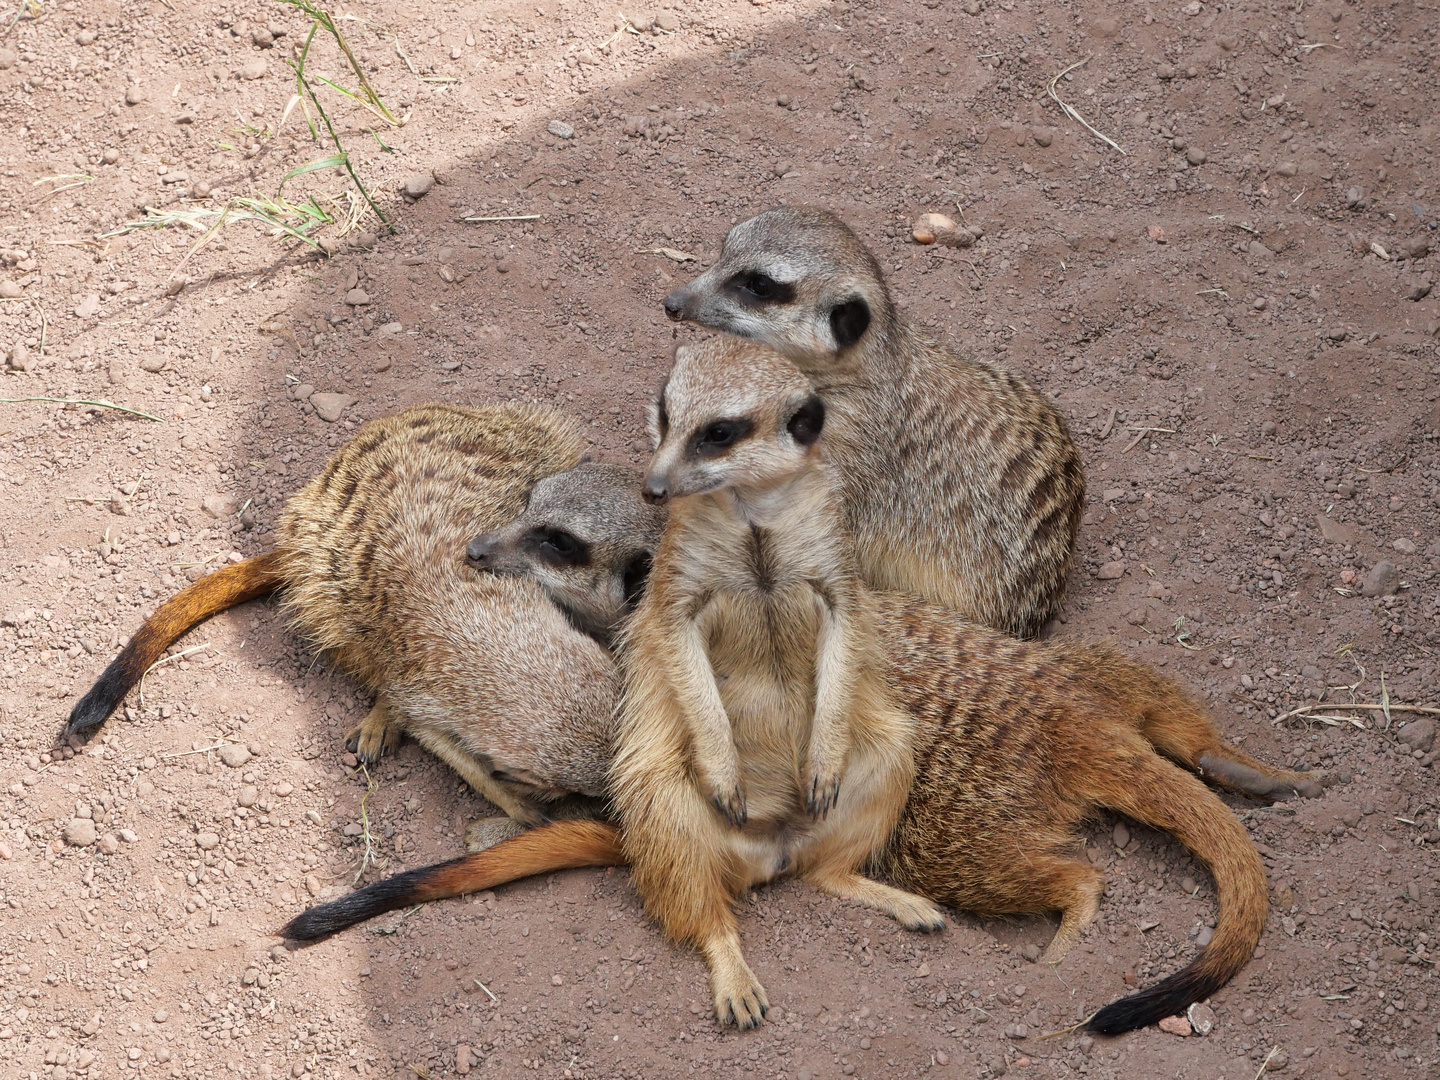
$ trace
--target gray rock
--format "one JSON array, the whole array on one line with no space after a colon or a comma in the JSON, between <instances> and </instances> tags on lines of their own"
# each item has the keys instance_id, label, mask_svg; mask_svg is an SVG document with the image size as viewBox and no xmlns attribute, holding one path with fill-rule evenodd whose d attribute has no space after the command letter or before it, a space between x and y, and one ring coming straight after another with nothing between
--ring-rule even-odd
<instances>
[{"instance_id":1,"label":"gray rock","mask_svg":"<svg viewBox=\"0 0 1440 1080\"><path fill-rule=\"evenodd\" d=\"M1203 1036L1207 1035L1214 1030L1216 1023L1216 1014L1209 1006L1201 1003L1196 1003L1191 1005L1186 1014L1193 1031L1197 1034ZM1201 936L1205 937L1207 944L1211 934L1210 928L1206 927L1201 930ZM1197 937L1197 944L1201 944L1199 937Z\"/></svg>"},{"instance_id":2,"label":"gray rock","mask_svg":"<svg viewBox=\"0 0 1440 1080\"><path fill-rule=\"evenodd\" d=\"M1345 204L1347 208L1356 209L1364 207L1364 192L1362 188L1358 186L1352 186L1347 191L1345 197Z\"/></svg>"},{"instance_id":3,"label":"gray rock","mask_svg":"<svg viewBox=\"0 0 1440 1080\"><path fill-rule=\"evenodd\" d=\"M243 744L229 743L219 748L218 755L223 764L231 768L238 768L244 765L250 758L250 752Z\"/></svg>"},{"instance_id":4,"label":"gray rock","mask_svg":"<svg viewBox=\"0 0 1440 1080\"><path fill-rule=\"evenodd\" d=\"M1251 256L1259 258L1269 258L1273 257L1274 252L1257 239L1251 241L1248 245L1248 251ZM1267 305L1261 300L1257 300L1255 304L1257 310L1262 310Z\"/></svg>"},{"instance_id":5,"label":"gray rock","mask_svg":"<svg viewBox=\"0 0 1440 1080\"><path fill-rule=\"evenodd\" d=\"M1098 570L1097 577L1101 580L1116 580L1122 577L1125 571L1125 564L1121 561L1111 561L1103 564Z\"/></svg>"},{"instance_id":6,"label":"gray rock","mask_svg":"<svg viewBox=\"0 0 1440 1080\"><path fill-rule=\"evenodd\" d=\"M547 132L559 138L566 140L572 139L575 135L575 128L571 125L563 121L557 119L549 122L547 126Z\"/></svg>"},{"instance_id":7,"label":"gray rock","mask_svg":"<svg viewBox=\"0 0 1440 1080\"><path fill-rule=\"evenodd\" d=\"M219 835L213 832L201 832L195 836L195 845L202 850L209 851L214 849L219 846L220 839Z\"/></svg>"},{"instance_id":8,"label":"gray rock","mask_svg":"<svg viewBox=\"0 0 1440 1080\"><path fill-rule=\"evenodd\" d=\"M1359 531L1352 526L1337 522L1323 515L1317 515L1317 524L1322 537L1326 542L1347 545L1353 545L1359 541Z\"/></svg>"},{"instance_id":9,"label":"gray rock","mask_svg":"<svg viewBox=\"0 0 1440 1080\"><path fill-rule=\"evenodd\" d=\"M405 197L412 199L418 199L427 194L432 189L434 182L434 176L428 174L415 174L405 179L402 190Z\"/></svg>"},{"instance_id":10,"label":"gray rock","mask_svg":"<svg viewBox=\"0 0 1440 1080\"><path fill-rule=\"evenodd\" d=\"M1191 146L1186 150L1185 155L1186 161L1192 166L1198 166L1203 165L1208 161L1208 156L1205 151L1197 147Z\"/></svg>"},{"instance_id":11,"label":"gray rock","mask_svg":"<svg viewBox=\"0 0 1440 1080\"><path fill-rule=\"evenodd\" d=\"M1435 722L1430 717L1412 721L1401 728L1398 734L1398 740L1414 750L1429 751L1435 740L1436 730Z\"/></svg>"},{"instance_id":12,"label":"gray rock","mask_svg":"<svg viewBox=\"0 0 1440 1080\"><path fill-rule=\"evenodd\" d=\"M64 839L67 844L77 847L87 847L95 843L97 839L97 831L94 821L88 818L77 817L70 820L64 829Z\"/></svg>"},{"instance_id":13,"label":"gray rock","mask_svg":"<svg viewBox=\"0 0 1440 1080\"><path fill-rule=\"evenodd\" d=\"M346 294L345 301L348 305L355 306L367 306L370 302L370 298L364 290L357 287L349 290Z\"/></svg>"},{"instance_id":14,"label":"gray rock","mask_svg":"<svg viewBox=\"0 0 1440 1080\"><path fill-rule=\"evenodd\" d=\"M1127 846L1131 838L1130 832L1127 825L1124 821L1117 821L1112 831L1112 841L1117 849L1122 849Z\"/></svg>"},{"instance_id":15,"label":"gray rock","mask_svg":"<svg viewBox=\"0 0 1440 1080\"><path fill-rule=\"evenodd\" d=\"M338 393L315 393L310 396L309 400L322 420L331 423L337 422L348 408L355 403L357 399L349 395Z\"/></svg>"},{"instance_id":16,"label":"gray rock","mask_svg":"<svg viewBox=\"0 0 1440 1080\"><path fill-rule=\"evenodd\" d=\"M1382 560L1374 565L1368 573L1362 585L1362 594L1366 597L1376 597L1396 594L1399 582L1399 571L1393 564Z\"/></svg>"}]
</instances>

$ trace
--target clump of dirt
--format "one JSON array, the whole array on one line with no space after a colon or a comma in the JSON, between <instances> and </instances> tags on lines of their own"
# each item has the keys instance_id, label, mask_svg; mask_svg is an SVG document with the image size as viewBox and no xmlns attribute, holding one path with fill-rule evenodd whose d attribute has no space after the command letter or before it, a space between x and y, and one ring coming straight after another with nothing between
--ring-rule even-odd
<instances>
[{"instance_id":1,"label":"clump of dirt","mask_svg":"<svg viewBox=\"0 0 1440 1080\"><path fill-rule=\"evenodd\" d=\"M0 331L5 397L105 400L160 419L84 404L0 404L0 732L1 1061L7 1074L34 1076L659 1076L1166 1075L1363 1077L1427 1075L1435 1068L1436 749L1427 718L1395 709L1286 715L1310 700L1435 704L1440 481L1434 57L1439 18L1424 6L1217 4L685 0L616 15L593 0L348 7L339 25L400 128L314 82L356 171L397 229L368 216L336 168L286 175L335 151L310 137L288 65L309 24L288 4L40 0L0 40L6 136L0 149ZM1274 914L1254 962L1214 1000L1208 1036L1040 1037L1185 964L1208 938L1216 906L1209 877L1168 837L1096 823L1087 849L1111 880L1098 922L1058 972L1031 964L1054 922L971 920L925 939L791 883L758 891L743 907L747 953L778 1006L758 1034L716 1030L699 958L665 943L644 920L623 871L569 873L395 916L300 953L279 948L272 931L306 903L350 889L367 848L377 859L361 880L454 854L479 802L413 746L365 779L340 744L368 704L285 629L273 604L246 605L195 631L96 742L77 754L54 748L67 709L159 599L223 561L266 550L280 505L362 421L419 401L547 400L585 416L599 457L640 462L643 408L685 329L665 323L660 296L712 260L729 225L777 203L830 205L872 245L908 313L972 352L1022 372L1061 405L1085 455L1092 493L1060 637L1110 638L1204 693L1227 735L1267 760L1325 771L1327 795L1296 807L1238 806L1270 869ZM230 198L277 195L335 220L315 231L333 258L239 222L184 258ZM910 234L921 213L947 215L972 243L921 247ZM322 32L306 71L353 88L348 65ZM151 206L181 223L113 234Z\"/></svg>"}]
</instances>

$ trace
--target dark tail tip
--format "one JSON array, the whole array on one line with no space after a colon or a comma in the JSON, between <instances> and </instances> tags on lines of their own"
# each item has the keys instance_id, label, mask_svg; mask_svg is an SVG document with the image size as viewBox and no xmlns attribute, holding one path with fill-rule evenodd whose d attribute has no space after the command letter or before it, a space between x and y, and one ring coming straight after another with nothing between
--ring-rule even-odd
<instances>
[{"instance_id":1,"label":"dark tail tip","mask_svg":"<svg viewBox=\"0 0 1440 1080\"><path fill-rule=\"evenodd\" d=\"M1088 1020L1083 1027L1089 1032L1105 1035L1117 1035L1151 1025L1166 1017L1184 1013L1190 1005L1203 1000L1223 986L1226 979L1213 976L1201 968L1201 960L1152 986L1107 1005Z\"/></svg>"},{"instance_id":2,"label":"dark tail tip","mask_svg":"<svg viewBox=\"0 0 1440 1080\"><path fill-rule=\"evenodd\" d=\"M387 878L335 900L306 910L286 924L279 932L285 939L306 942L317 941L378 915L433 898L434 888L424 888L447 869L465 861L465 857L419 868Z\"/></svg>"},{"instance_id":3,"label":"dark tail tip","mask_svg":"<svg viewBox=\"0 0 1440 1080\"><path fill-rule=\"evenodd\" d=\"M76 704L70 713L64 735L69 739L82 742L112 714L136 681L130 674L131 658L126 651L107 667L93 686Z\"/></svg>"}]
</instances>

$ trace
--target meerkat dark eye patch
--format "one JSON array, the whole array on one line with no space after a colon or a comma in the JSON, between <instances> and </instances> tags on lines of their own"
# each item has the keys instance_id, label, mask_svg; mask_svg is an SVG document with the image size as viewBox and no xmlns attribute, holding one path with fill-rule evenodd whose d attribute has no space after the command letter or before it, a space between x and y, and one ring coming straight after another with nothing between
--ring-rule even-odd
<instances>
[{"instance_id":1,"label":"meerkat dark eye patch","mask_svg":"<svg viewBox=\"0 0 1440 1080\"><path fill-rule=\"evenodd\" d=\"M667 436L669 429L669 418L665 398L665 393L668 385L662 386L656 400L655 407L656 422L661 441Z\"/></svg>"},{"instance_id":2,"label":"meerkat dark eye patch","mask_svg":"<svg viewBox=\"0 0 1440 1080\"><path fill-rule=\"evenodd\" d=\"M690 448L693 455L700 457L711 457L720 455L744 439L751 433L752 426L749 420L741 418L717 420L700 429L692 438Z\"/></svg>"},{"instance_id":3,"label":"meerkat dark eye patch","mask_svg":"<svg viewBox=\"0 0 1440 1080\"><path fill-rule=\"evenodd\" d=\"M811 395L791 417L787 422L787 429L796 442L803 446L810 446L818 439L823 429L826 413L823 401L817 395Z\"/></svg>"},{"instance_id":4,"label":"meerkat dark eye patch","mask_svg":"<svg viewBox=\"0 0 1440 1080\"><path fill-rule=\"evenodd\" d=\"M652 567L652 556L650 552L642 552L633 557L625 566L622 577L622 583L627 607L633 608L642 597Z\"/></svg>"},{"instance_id":5,"label":"meerkat dark eye patch","mask_svg":"<svg viewBox=\"0 0 1440 1080\"><path fill-rule=\"evenodd\" d=\"M829 318L831 329L839 349L845 349L856 343L866 333L871 321L871 312L865 301L858 297L839 304L831 310Z\"/></svg>"},{"instance_id":6,"label":"meerkat dark eye patch","mask_svg":"<svg viewBox=\"0 0 1440 1080\"><path fill-rule=\"evenodd\" d=\"M792 284L779 282L763 273L751 271L738 274L730 279L728 286L743 302L753 304L782 304L792 302L796 291Z\"/></svg>"},{"instance_id":7,"label":"meerkat dark eye patch","mask_svg":"<svg viewBox=\"0 0 1440 1080\"><path fill-rule=\"evenodd\" d=\"M526 537L526 543L540 559L553 566L587 566L591 560L589 546L566 530L548 527L533 529Z\"/></svg>"}]
</instances>

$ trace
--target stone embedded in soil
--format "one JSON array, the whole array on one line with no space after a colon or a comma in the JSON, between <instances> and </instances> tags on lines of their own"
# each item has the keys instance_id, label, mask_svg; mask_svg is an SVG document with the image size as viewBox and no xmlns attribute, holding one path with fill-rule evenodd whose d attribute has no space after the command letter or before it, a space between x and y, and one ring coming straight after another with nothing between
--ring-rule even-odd
<instances>
[{"instance_id":1,"label":"stone embedded in soil","mask_svg":"<svg viewBox=\"0 0 1440 1080\"><path fill-rule=\"evenodd\" d=\"M368 231L363 231L355 234L351 241L353 247L359 250L366 251L373 250L378 242L378 238L376 234Z\"/></svg>"},{"instance_id":2,"label":"stone embedded in soil","mask_svg":"<svg viewBox=\"0 0 1440 1080\"><path fill-rule=\"evenodd\" d=\"M245 61L239 70L240 77L247 81L253 81L263 78L267 71L267 62L262 56L255 56Z\"/></svg>"},{"instance_id":3,"label":"stone embedded in soil","mask_svg":"<svg viewBox=\"0 0 1440 1080\"><path fill-rule=\"evenodd\" d=\"M35 365L35 358L23 342L16 342L9 355L8 363L11 368L18 371L31 371Z\"/></svg>"},{"instance_id":4,"label":"stone embedded in soil","mask_svg":"<svg viewBox=\"0 0 1440 1080\"><path fill-rule=\"evenodd\" d=\"M1383 560L1376 563L1367 574L1362 585L1362 595L1373 598L1381 596L1395 595L1399 584L1399 571L1392 563Z\"/></svg>"},{"instance_id":5,"label":"stone embedded in soil","mask_svg":"<svg viewBox=\"0 0 1440 1080\"><path fill-rule=\"evenodd\" d=\"M1359 531L1352 526L1337 522L1323 515L1317 515L1317 524L1322 537L1326 542L1337 543L1348 546L1356 544L1359 539Z\"/></svg>"},{"instance_id":6,"label":"stone embedded in soil","mask_svg":"<svg viewBox=\"0 0 1440 1080\"><path fill-rule=\"evenodd\" d=\"M565 140L572 139L575 135L575 128L571 125L558 119L549 121L546 129L548 133L558 138Z\"/></svg>"},{"instance_id":7,"label":"stone embedded in soil","mask_svg":"<svg viewBox=\"0 0 1440 1080\"><path fill-rule=\"evenodd\" d=\"M430 174L414 174L405 179L402 189L404 196L410 199L418 199L429 193L434 183L434 177Z\"/></svg>"},{"instance_id":8,"label":"stone embedded in soil","mask_svg":"<svg viewBox=\"0 0 1440 1080\"><path fill-rule=\"evenodd\" d=\"M368 293L364 290L357 287L349 290L346 294L345 301L348 305L355 306L366 306L371 302Z\"/></svg>"},{"instance_id":9,"label":"stone embedded in soil","mask_svg":"<svg viewBox=\"0 0 1440 1080\"><path fill-rule=\"evenodd\" d=\"M1116 580L1122 577L1125 572L1125 564L1121 561L1110 561L1101 565L1096 576L1101 580Z\"/></svg>"},{"instance_id":10,"label":"stone embedded in soil","mask_svg":"<svg viewBox=\"0 0 1440 1080\"><path fill-rule=\"evenodd\" d=\"M1176 1036L1187 1037L1191 1035L1192 1031L1190 1023L1186 1017L1177 1015L1162 1018L1158 1023L1160 1030Z\"/></svg>"},{"instance_id":11,"label":"stone embedded in soil","mask_svg":"<svg viewBox=\"0 0 1440 1080\"><path fill-rule=\"evenodd\" d=\"M7 70L13 67L18 60L18 54L13 50L6 48L0 50L0 70Z\"/></svg>"},{"instance_id":12,"label":"stone embedded in soil","mask_svg":"<svg viewBox=\"0 0 1440 1080\"><path fill-rule=\"evenodd\" d=\"M210 517L218 519L231 517L238 511L239 505L238 500L233 496L221 493L212 493L202 498L202 508Z\"/></svg>"},{"instance_id":13,"label":"stone embedded in soil","mask_svg":"<svg viewBox=\"0 0 1440 1080\"><path fill-rule=\"evenodd\" d=\"M195 845L202 850L207 851L213 850L219 845L220 839L219 835L213 832L206 832L197 833L194 839Z\"/></svg>"},{"instance_id":14,"label":"stone embedded in soil","mask_svg":"<svg viewBox=\"0 0 1440 1080\"><path fill-rule=\"evenodd\" d=\"M1429 751L1434 742L1436 731L1435 721L1427 717L1407 723L1398 733L1398 740L1414 750Z\"/></svg>"},{"instance_id":15,"label":"stone embedded in soil","mask_svg":"<svg viewBox=\"0 0 1440 1080\"><path fill-rule=\"evenodd\" d=\"M1403 537L1395 539L1392 544L1393 548L1398 552L1404 555L1413 555L1417 553L1418 549L1416 544L1408 538Z\"/></svg>"},{"instance_id":16,"label":"stone embedded in soil","mask_svg":"<svg viewBox=\"0 0 1440 1080\"><path fill-rule=\"evenodd\" d=\"M1297 175L1298 171L1298 165L1292 161L1285 161L1277 165L1275 170L1277 174L1282 177L1293 177Z\"/></svg>"},{"instance_id":17,"label":"stone embedded in soil","mask_svg":"<svg viewBox=\"0 0 1440 1080\"><path fill-rule=\"evenodd\" d=\"M348 408L355 403L357 399L349 395L338 393L315 393L310 396L309 401L321 419L330 423L337 422Z\"/></svg>"},{"instance_id":18,"label":"stone embedded in soil","mask_svg":"<svg viewBox=\"0 0 1440 1080\"><path fill-rule=\"evenodd\" d=\"M1127 846L1131 838L1128 826L1122 821L1117 821L1112 831L1112 840L1116 849L1122 849Z\"/></svg>"},{"instance_id":19,"label":"stone embedded in soil","mask_svg":"<svg viewBox=\"0 0 1440 1080\"><path fill-rule=\"evenodd\" d=\"M4 279L0 281L0 298L7 299L16 299L20 298L24 295L23 290L19 284L9 279Z\"/></svg>"},{"instance_id":20,"label":"stone embedded in soil","mask_svg":"<svg viewBox=\"0 0 1440 1080\"><path fill-rule=\"evenodd\" d=\"M98 848L103 854L112 855L119 851L120 845L119 838L113 834L106 834L99 839Z\"/></svg>"},{"instance_id":21,"label":"stone embedded in soil","mask_svg":"<svg viewBox=\"0 0 1440 1080\"><path fill-rule=\"evenodd\" d=\"M74 313L77 318L86 319L93 317L99 311L101 303L100 296L94 292L85 296L75 308Z\"/></svg>"},{"instance_id":22,"label":"stone embedded in soil","mask_svg":"<svg viewBox=\"0 0 1440 1080\"><path fill-rule=\"evenodd\" d=\"M257 787L253 785L243 786L237 796L237 805L246 808L252 807L258 802L259 796L259 791Z\"/></svg>"},{"instance_id":23,"label":"stone embedded in soil","mask_svg":"<svg viewBox=\"0 0 1440 1080\"><path fill-rule=\"evenodd\" d=\"M1191 146L1185 151L1185 160L1192 166L1200 166L1205 164L1208 159L1207 153L1203 150L1197 147Z\"/></svg>"},{"instance_id":24,"label":"stone embedded in soil","mask_svg":"<svg viewBox=\"0 0 1440 1080\"><path fill-rule=\"evenodd\" d=\"M130 106L134 106L142 103L145 99L144 91L136 84L131 84L126 90L124 97L125 103Z\"/></svg>"},{"instance_id":25,"label":"stone embedded in soil","mask_svg":"<svg viewBox=\"0 0 1440 1080\"><path fill-rule=\"evenodd\" d=\"M167 362L167 358L160 356L148 356L140 361L139 365L142 370L149 373L157 373L163 370L166 366Z\"/></svg>"},{"instance_id":26,"label":"stone embedded in soil","mask_svg":"<svg viewBox=\"0 0 1440 1080\"><path fill-rule=\"evenodd\" d=\"M87 847L95 843L97 839L97 831L94 821L89 818L76 817L71 819L64 829L63 834L66 844L77 847Z\"/></svg>"},{"instance_id":27,"label":"stone embedded in soil","mask_svg":"<svg viewBox=\"0 0 1440 1080\"><path fill-rule=\"evenodd\" d=\"M1212 1008L1202 1003L1197 1003L1190 1006L1186 1015L1192 1029L1197 1034L1203 1036L1208 1035L1214 1029L1216 1022L1216 1016ZM1208 926L1205 930L1209 930Z\"/></svg>"},{"instance_id":28,"label":"stone embedded in soil","mask_svg":"<svg viewBox=\"0 0 1440 1080\"><path fill-rule=\"evenodd\" d=\"M240 768L252 757L249 751L243 744L235 743L230 743L221 747L218 752L219 759L229 768Z\"/></svg>"}]
</instances>

